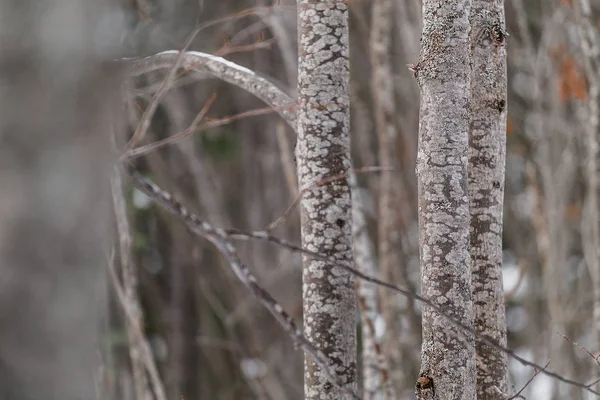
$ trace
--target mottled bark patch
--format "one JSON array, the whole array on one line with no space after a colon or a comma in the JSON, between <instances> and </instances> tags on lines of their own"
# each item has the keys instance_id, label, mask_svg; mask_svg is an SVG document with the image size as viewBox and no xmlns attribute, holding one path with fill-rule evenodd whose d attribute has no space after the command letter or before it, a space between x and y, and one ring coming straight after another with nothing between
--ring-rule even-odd
<instances>
[{"instance_id":1,"label":"mottled bark patch","mask_svg":"<svg viewBox=\"0 0 600 400\"><path fill-rule=\"evenodd\" d=\"M419 196L419 220L422 293L442 308L445 312L468 326L473 326L473 307L471 297L471 279L469 245L469 201L467 184L470 78L469 14L470 0L439 1L423 0L424 20L421 54L418 65L414 67L421 87L421 99L417 169ZM416 385L417 398L422 399L455 400L476 400L476 378L474 338L449 325L444 317L427 307L423 307L423 341L421 355L421 375Z\"/></svg>"},{"instance_id":2,"label":"mottled bark patch","mask_svg":"<svg viewBox=\"0 0 600 400\"><path fill-rule=\"evenodd\" d=\"M341 1L321 2L313 1L298 1L299 58L298 91L299 95L298 138L296 153L300 189L311 187L317 181L325 177L347 173L350 167L349 146L349 93L348 22L347 6ZM306 256L303 261L303 301L305 334L312 343L331 359L333 368L349 390L356 390L356 346L354 278L346 271ZM302 245L309 250L317 252L337 261L352 262L351 231L351 196L348 181L344 178L305 192L301 204ZM310 358L305 358L305 399L344 399L343 393L328 383L325 376Z\"/></svg>"},{"instance_id":3,"label":"mottled bark patch","mask_svg":"<svg viewBox=\"0 0 600 400\"><path fill-rule=\"evenodd\" d=\"M470 19L472 26L472 56L469 155L469 189L471 221L470 226L470 249L472 264L472 274L476 332L492 337L502 345L506 345L506 323L502 277L502 230L506 141L506 60L503 0L473 0ZM476 348L479 364L477 380L477 400L503 400L508 390L508 360L505 354L477 341Z\"/></svg>"}]
</instances>

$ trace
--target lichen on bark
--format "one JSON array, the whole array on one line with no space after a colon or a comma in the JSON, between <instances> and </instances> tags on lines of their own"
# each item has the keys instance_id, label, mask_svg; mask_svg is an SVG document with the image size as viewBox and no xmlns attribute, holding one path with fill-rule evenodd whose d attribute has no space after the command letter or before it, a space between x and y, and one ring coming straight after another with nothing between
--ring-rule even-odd
<instances>
[{"instance_id":1,"label":"lichen on bark","mask_svg":"<svg viewBox=\"0 0 600 400\"><path fill-rule=\"evenodd\" d=\"M346 4L342 1L298 0L299 59L298 82L299 105L296 153L300 190L311 188L304 193L301 203L301 230L303 247L326 256L338 262L351 263L353 259L351 240L351 193L347 179L336 180L323 186L314 186L319 179L340 174L347 174L350 168L349 123L349 78L348 13ZM354 277L346 271L325 262L304 256L303 261L303 295L304 329L306 337L330 359L334 370L347 389L356 391L356 337ZM310 358L305 358L305 399L343 399L344 393L330 384L324 374Z\"/></svg>"},{"instance_id":2,"label":"lichen on bark","mask_svg":"<svg viewBox=\"0 0 600 400\"><path fill-rule=\"evenodd\" d=\"M423 295L444 309L446 313L458 319L467 326L473 326L473 307L471 297L471 278L469 248L469 202L467 184L470 78L469 14L471 2L467 0L438 1L423 0L423 31L419 63L414 68L421 91L421 100L417 164L421 275L421 290ZM423 311L423 341L421 355L421 376L430 380L435 388L435 398L441 400L474 400L476 396L476 378L474 338L447 323L446 319L425 305ZM430 398L432 391L417 382L416 393L419 399Z\"/></svg>"}]
</instances>

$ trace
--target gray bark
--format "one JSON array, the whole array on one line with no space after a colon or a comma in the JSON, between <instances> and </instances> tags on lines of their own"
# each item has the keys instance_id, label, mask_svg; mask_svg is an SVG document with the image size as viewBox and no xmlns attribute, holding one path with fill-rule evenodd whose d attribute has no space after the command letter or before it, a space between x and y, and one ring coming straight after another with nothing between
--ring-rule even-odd
<instances>
[{"instance_id":1,"label":"gray bark","mask_svg":"<svg viewBox=\"0 0 600 400\"><path fill-rule=\"evenodd\" d=\"M298 14L299 54L298 88L299 98L297 162L300 191L308 188L324 177L347 173L350 169L349 122L349 72L348 13L346 4L342 1L298 0ZM303 260L303 294L304 330L307 338L329 358L333 369L347 390L356 391L356 340L354 279L347 271L305 256ZM301 230L303 247L340 262L352 263L351 224L351 195L348 180L344 179L308 190L301 200ZM310 357L305 357L305 399L344 399L343 391L332 386L325 375Z\"/></svg>"},{"instance_id":2,"label":"gray bark","mask_svg":"<svg viewBox=\"0 0 600 400\"><path fill-rule=\"evenodd\" d=\"M418 208L420 239L421 293L467 326L473 326L473 307L471 297L471 278L469 248L469 201L467 187L470 79L469 15L471 2L467 0L438 1L423 0L423 31L419 63L413 67L421 89L421 101L417 163L417 174L419 195ZM462 333L429 307L423 306L423 338L420 377L416 384L416 394L419 399L433 398L441 400L474 400L476 396L476 376L474 339L472 335Z\"/></svg>"},{"instance_id":3,"label":"gray bark","mask_svg":"<svg viewBox=\"0 0 600 400\"><path fill-rule=\"evenodd\" d=\"M600 225L598 192L599 188L598 175L598 165L600 153L600 146L598 142L598 130L600 123L598 98L600 91L600 75L598 71L598 57L600 50L595 28L593 26L590 4L588 0L582 0L575 5L575 9L581 42L582 51L584 55L584 64L589 86L589 97L584 119L586 135L585 143L587 150L586 175L587 183L586 208L586 217L587 233L584 248L585 257L592 278L593 296L593 329L596 342L596 346L600 346Z\"/></svg>"},{"instance_id":4,"label":"gray bark","mask_svg":"<svg viewBox=\"0 0 600 400\"><path fill-rule=\"evenodd\" d=\"M12 1L0 3L0 82L0 277L0 398L16 400L30 399L73 400L97 398L95 380L100 379L100 387L106 387L100 376L100 328L106 313L106 251L110 242L107 222L111 220L109 186L109 122L119 103L116 90L119 83L117 74L101 62L113 58L116 54L107 54L111 43L118 43L118 37L103 37L97 33L118 32L120 28L99 2L83 0L50 0L41 5Z\"/></svg>"},{"instance_id":5,"label":"gray bark","mask_svg":"<svg viewBox=\"0 0 600 400\"><path fill-rule=\"evenodd\" d=\"M502 237L505 159L506 153L506 111L507 93L504 7L503 0L473 0L471 10L471 36L472 56L469 155L469 192L471 221L470 240L475 327L478 333L487 335L506 347L506 319L502 275ZM506 354L490 347L478 340L476 346L478 362L477 377L477 400L504 400L508 391L508 360Z\"/></svg>"}]
</instances>

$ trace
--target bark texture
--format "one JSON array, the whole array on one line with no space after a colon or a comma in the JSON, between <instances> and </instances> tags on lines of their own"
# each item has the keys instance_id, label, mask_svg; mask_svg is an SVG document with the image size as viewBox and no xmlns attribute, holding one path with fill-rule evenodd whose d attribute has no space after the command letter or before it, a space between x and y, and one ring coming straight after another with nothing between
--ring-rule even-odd
<instances>
[{"instance_id":1,"label":"bark texture","mask_svg":"<svg viewBox=\"0 0 600 400\"><path fill-rule=\"evenodd\" d=\"M349 74L348 13L346 4L342 1L298 0L299 55L298 88L299 99L297 161L300 190L308 188L321 178L346 173L350 170L349 135ZM347 390L356 391L356 340L354 279L347 271L305 256L303 260L303 295L304 329L306 337L331 360L332 367ZM301 202L301 230L303 247L324 255L334 260L348 263L353 261L351 238L351 195L348 180L344 179L306 191ZM343 391L331 385L324 374L311 358L305 358L305 399L344 399Z\"/></svg>"},{"instance_id":2,"label":"bark texture","mask_svg":"<svg viewBox=\"0 0 600 400\"><path fill-rule=\"evenodd\" d=\"M438 1L423 0L423 31L419 63L413 67L421 89L418 156L417 161L421 278L421 290L423 295L441 307L449 314L468 326L473 326L473 307L471 297L471 279L469 245L469 202L467 184L470 78L469 14L471 2L467 0ZM421 355L421 373L415 387L418 399L432 398L443 400L474 400L476 396L476 378L474 338L449 325L446 319L424 305L423 310L423 341Z\"/></svg>"},{"instance_id":3,"label":"bark texture","mask_svg":"<svg viewBox=\"0 0 600 400\"><path fill-rule=\"evenodd\" d=\"M477 332L489 336L506 347L506 319L502 275L502 240L504 183L506 148L507 84L504 7L503 0L473 0L471 10L471 35L472 57L469 150L469 193L471 222L470 241L475 327ZM478 361L477 376L477 400L504 400L508 391L508 360L505 354L477 340L476 349Z\"/></svg>"}]
</instances>

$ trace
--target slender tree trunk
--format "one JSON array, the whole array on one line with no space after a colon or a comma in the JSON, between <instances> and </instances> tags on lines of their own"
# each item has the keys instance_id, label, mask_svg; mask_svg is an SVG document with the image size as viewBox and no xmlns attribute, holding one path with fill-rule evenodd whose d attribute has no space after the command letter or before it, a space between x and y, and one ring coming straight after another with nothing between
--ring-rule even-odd
<instances>
[{"instance_id":1,"label":"slender tree trunk","mask_svg":"<svg viewBox=\"0 0 600 400\"><path fill-rule=\"evenodd\" d=\"M371 87L373 95L376 127L379 146L379 164L385 166L393 166L395 160L393 147L396 134L394 118L395 108L393 79L389 55L391 35L391 20L392 4L391 0L375 0L373 4L372 27L370 41L372 75L371 80ZM396 211L394 207L394 190L393 173L389 170L381 171L381 182L379 198L379 208L378 235L380 266L385 275L389 276L389 272L399 264L398 248L393 245L393 236L398 234L396 230Z\"/></svg>"},{"instance_id":2,"label":"slender tree trunk","mask_svg":"<svg viewBox=\"0 0 600 400\"><path fill-rule=\"evenodd\" d=\"M304 190L323 177L348 173L350 167L349 118L349 74L348 11L344 1L298 0L299 59L298 86L299 101L297 159L300 190ZM331 360L333 369L349 390L356 390L356 336L354 278L346 271L309 257L303 257L303 288L304 331L308 339ZM348 180L344 179L305 192L301 204L301 230L303 247L339 261L348 263L353 261L351 238L351 195ZM311 358L305 359L305 399L344 399L344 393L330 384Z\"/></svg>"},{"instance_id":3,"label":"slender tree trunk","mask_svg":"<svg viewBox=\"0 0 600 400\"><path fill-rule=\"evenodd\" d=\"M421 101L417 163L421 276L421 290L424 296L439 304L446 312L469 326L473 326L473 313L469 245L469 202L467 186L470 79L469 15L471 0L455 0L447 1L423 0L423 31L419 64L412 66L421 88ZM476 396L476 376L474 338L450 325L446 319L427 307L423 307L423 341L421 355L421 373L416 385L417 399L462 400L474 400Z\"/></svg>"},{"instance_id":4,"label":"slender tree trunk","mask_svg":"<svg viewBox=\"0 0 600 400\"><path fill-rule=\"evenodd\" d=\"M398 167L395 151L396 134L395 115L396 111L392 67L390 57L393 2L389 0L374 0L372 8L372 18L370 38L371 86L379 151L379 164L388 167ZM379 194L378 241L379 267L383 278L388 281L396 281L403 286L408 286L406 281L400 278L405 274L399 269L404 268L400 254L398 196L396 196L396 188L405 186L402 181L402 175L390 170L381 171L381 180ZM405 373L411 366L404 356L402 346L398 346L398 335L408 336L411 332L410 317L414 304L409 300L404 308L400 306L396 294L381 289L381 306L386 328L384 345L386 357L390 359L396 375L402 377L396 380L404 383ZM371 385L365 380L365 395L369 395L366 388ZM365 374L365 378L373 375Z\"/></svg>"},{"instance_id":5,"label":"slender tree trunk","mask_svg":"<svg viewBox=\"0 0 600 400\"><path fill-rule=\"evenodd\" d=\"M360 279L357 283L358 300L361 316L363 383L363 400L396 400L395 390L392 384L387 358L383 350L381 332L377 332L378 320L383 319L377 285ZM349 178L352 191L352 210L353 220L352 231L354 251L357 269L366 275L377 276L377 272L373 247L368 235L367 225L363 209L363 202L356 176L352 171Z\"/></svg>"},{"instance_id":6,"label":"slender tree trunk","mask_svg":"<svg viewBox=\"0 0 600 400\"><path fill-rule=\"evenodd\" d=\"M502 275L502 238L504 183L506 147L506 110L507 94L504 8L503 0L472 0L471 15L471 39L472 57L469 153L469 192L471 221L470 240L475 326L477 332L488 336L506 346L506 319ZM505 399L508 392L508 360L506 355L477 340L476 349L478 359L477 380L477 400L496 400Z\"/></svg>"}]
</instances>

